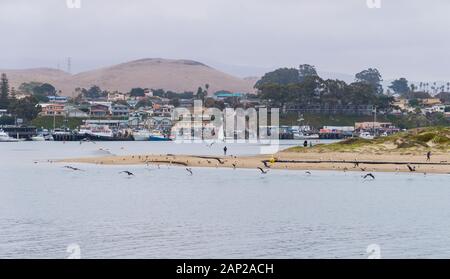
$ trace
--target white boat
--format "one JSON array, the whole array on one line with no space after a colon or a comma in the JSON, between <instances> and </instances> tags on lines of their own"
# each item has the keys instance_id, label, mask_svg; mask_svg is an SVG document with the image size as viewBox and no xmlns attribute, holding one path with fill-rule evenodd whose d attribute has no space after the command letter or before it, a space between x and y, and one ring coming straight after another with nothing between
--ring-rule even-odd
<instances>
[{"instance_id":1,"label":"white boat","mask_svg":"<svg viewBox=\"0 0 450 279\"><path fill-rule=\"evenodd\" d=\"M161 131L155 130L150 133L149 141L171 141L171 139L167 137L165 137Z\"/></svg>"},{"instance_id":2,"label":"white boat","mask_svg":"<svg viewBox=\"0 0 450 279\"><path fill-rule=\"evenodd\" d=\"M54 141L54 139L52 135L48 134L41 133L39 134L38 135L31 138L32 141Z\"/></svg>"},{"instance_id":3,"label":"white boat","mask_svg":"<svg viewBox=\"0 0 450 279\"><path fill-rule=\"evenodd\" d=\"M294 139L297 140L314 139L319 139L319 135L317 134L306 134L302 132L294 132L293 135Z\"/></svg>"},{"instance_id":4,"label":"white boat","mask_svg":"<svg viewBox=\"0 0 450 279\"><path fill-rule=\"evenodd\" d=\"M150 140L151 132L149 130L145 129L139 129L141 130L133 131L133 137L135 141L148 141Z\"/></svg>"},{"instance_id":5,"label":"white boat","mask_svg":"<svg viewBox=\"0 0 450 279\"><path fill-rule=\"evenodd\" d=\"M80 126L79 134L83 134L89 137L93 140L97 139L101 139L105 140L108 139L112 139L114 138L114 134L112 130L110 129L108 125L82 125L84 126Z\"/></svg>"},{"instance_id":6,"label":"white boat","mask_svg":"<svg viewBox=\"0 0 450 279\"><path fill-rule=\"evenodd\" d=\"M34 136L30 139L33 141L46 141L46 140L43 134L38 134L40 135Z\"/></svg>"},{"instance_id":7,"label":"white boat","mask_svg":"<svg viewBox=\"0 0 450 279\"><path fill-rule=\"evenodd\" d=\"M23 141L22 139L18 139L10 137L7 133L0 129L0 142L16 142Z\"/></svg>"},{"instance_id":8,"label":"white boat","mask_svg":"<svg viewBox=\"0 0 450 279\"><path fill-rule=\"evenodd\" d=\"M373 135L368 132L363 132L358 136L361 138L371 140L375 138Z\"/></svg>"}]
</instances>

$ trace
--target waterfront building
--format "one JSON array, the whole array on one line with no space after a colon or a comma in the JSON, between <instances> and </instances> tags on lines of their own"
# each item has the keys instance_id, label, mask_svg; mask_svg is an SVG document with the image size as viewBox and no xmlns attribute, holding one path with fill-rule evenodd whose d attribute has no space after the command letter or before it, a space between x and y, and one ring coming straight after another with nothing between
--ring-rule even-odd
<instances>
[{"instance_id":1,"label":"waterfront building","mask_svg":"<svg viewBox=\"0 0 450 279\"><path fill-rule=\"evenodd\" d=\"M100 104L95 104L90 106L90 116L95 117L105 117L109 114L110 110L109 106L104 105Z\"/></svg>"},{"instance_id":2,"label":"waterfront building","mask_svg":"<svg viewBox=\"0 0 450 279\"><path fill-rule=\"evenodd\" d=\"M60 103L47 103L43 104L38 104L41 106L42 110L40 113L41 116L60 116L65 114L65 105Z\"/></svg>"},{"instance_id":3,"label":"waterfront building","mask_svg":"<svg viewBox=\"0 0 450 279\"><path fill-rule=\"evenodd\" d=\"M128 117L129 115L129 110L128 106L120 104L113 104L111 107L111 115L114 117Z\"/></svg>"}]
</instances>

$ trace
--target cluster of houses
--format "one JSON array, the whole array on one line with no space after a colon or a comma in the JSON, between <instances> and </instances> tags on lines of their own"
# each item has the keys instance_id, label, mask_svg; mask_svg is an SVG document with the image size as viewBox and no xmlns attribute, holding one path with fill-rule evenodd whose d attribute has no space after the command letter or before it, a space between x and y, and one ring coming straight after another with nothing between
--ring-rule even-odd
<instances>
[{"instance_id":1,"label":"cluster of houses","mask_svg":"<svg viewBox=\"0 0 450 279\"><path fill-rule=\"evenodd\" d=\"M448 118L450 118L450 113L449 109L450 107L450 103L446 102L439 98L434 97L432 98L428 98L418 99L419 107L414 107L410 105L410 100L403 98L397 97L392 106L396 108L390 113L395 114L400 114L412 112L417 112L418 108L423 115L434 113L443 113Z\"/></svg>"}]
</instances>

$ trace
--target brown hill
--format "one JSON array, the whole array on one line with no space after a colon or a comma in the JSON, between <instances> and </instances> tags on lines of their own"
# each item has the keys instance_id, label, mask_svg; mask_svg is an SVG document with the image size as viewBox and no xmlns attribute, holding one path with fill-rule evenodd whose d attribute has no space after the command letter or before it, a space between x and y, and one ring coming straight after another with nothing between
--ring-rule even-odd
<instances>
[{"instance_id":1,"label":"brown hill","mask_svg":"<svg viewBox=\"0 0 450 279\"><path fill-rule=\"evenodd\" d=\"M71 75L62 71L50 69L10 70L0 71L6 73L10 81L11 85L17 88L21 83L33 81L51 83L59 90L61 90L63 95L72 96L76 87L87 88L93 85L99 85L103 90L127 92L132 88L136 87L171 90L176 92L191 91L196 92L198 87L206 84L210 85L210 93L220 90L226 90L234 92L254 92L252 80L246 80L226 74L199 62L188 60L148 59L143 59L99 69L80 73L75 75Z\"/></svg>"}]
</instances>

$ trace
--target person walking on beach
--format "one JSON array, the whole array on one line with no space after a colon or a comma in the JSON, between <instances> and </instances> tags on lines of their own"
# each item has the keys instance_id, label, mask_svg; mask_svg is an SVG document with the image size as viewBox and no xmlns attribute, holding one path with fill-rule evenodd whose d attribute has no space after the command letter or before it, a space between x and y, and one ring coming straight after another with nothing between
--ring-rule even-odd
<instances>
[{"instance_id":1,"label":"person walking on beach","mask_svg":"<svg viewBox=\"0 0 450 279\"><path fill-rule=\"evenodd\" d=\"M227 150L228 150L226 146L223 148L224 154L225 157L227 154Z\"/></svg>"},{"instance_id":2,"label":"person walking on beach","mask_svg":"<svg viewBox=\"0 0 450 279\"><path fill-rule=\"evenodd\" d=\"M428 151L427 154L427 162L431 161L431 151Z\"/></svg>"}]
</instances>

